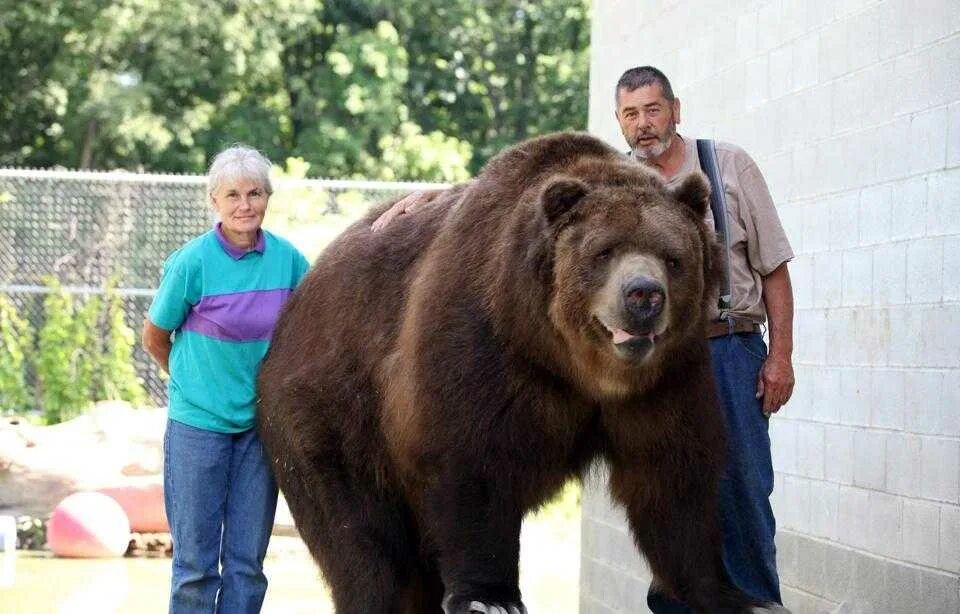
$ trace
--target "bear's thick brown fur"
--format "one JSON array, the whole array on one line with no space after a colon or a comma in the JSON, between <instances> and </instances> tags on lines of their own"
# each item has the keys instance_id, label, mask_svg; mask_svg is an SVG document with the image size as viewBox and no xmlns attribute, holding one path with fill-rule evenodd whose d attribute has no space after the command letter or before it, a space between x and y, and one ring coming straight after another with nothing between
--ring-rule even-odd
<instances>
[{"instance_id":1,"label":"bear's thick brown fur","mask_svg":"<svg viewBox=\"0 0 960 614\"><path fill-rule=\"evenodd\" d=\"M663 589L700 611L737 610L747 602L723 577L715 497L724 448L724 428L714 391L703 315L720 268L721 252L704 221L709 188L699 174L670 194L656 176L588 134L564 133L528 140L494 157L475 181L449 189L428 205L374 234L369 225L384 208L377 208L328 247L285 307L259 378L258 427L299 530L321 568L340 613L440 612L465 613L500 605L506 612L523 611L518 583L519 536L523 515L552 498L569 478L579 478L596 459L609 464L611 497L625 506L635 540Z\"/></svg>"}]
</instances>

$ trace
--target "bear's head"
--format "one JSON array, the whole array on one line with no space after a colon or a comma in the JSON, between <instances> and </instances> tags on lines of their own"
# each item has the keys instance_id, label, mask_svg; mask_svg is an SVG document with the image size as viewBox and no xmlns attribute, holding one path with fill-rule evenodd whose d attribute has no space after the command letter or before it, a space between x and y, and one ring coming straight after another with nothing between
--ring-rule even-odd
<instances>
[{"instance_id":1,"label":"bear's head","mask_svg":"<svg viewBox=\"0 0 960 614\"><path fill-rule=\"evenodd\" d=\"M616 173L606 172L599 182L558 173L546 182L541 192L542 222L550 236L552 287L548 317L564 338L572 360L600 396L623 396L649 386L666 363L682 355L692 340L704 335L704 319L708 302L714 299L722 264L722 252L711 229L704 222L709 200L709 185L700 173L689 175L674 192L668 191L657 177L635 164ZM586 177L597 178L599 173L587 173Z\"/></svg>"}]
</instances>

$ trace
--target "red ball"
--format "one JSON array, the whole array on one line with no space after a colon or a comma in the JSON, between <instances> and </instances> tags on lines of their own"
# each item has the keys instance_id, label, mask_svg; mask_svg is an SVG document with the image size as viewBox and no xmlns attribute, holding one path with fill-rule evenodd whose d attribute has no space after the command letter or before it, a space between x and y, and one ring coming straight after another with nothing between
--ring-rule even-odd
<instances>
[{"instance_id":1,"label":"red ball","mask_svg":"<svg viewBox=\"0 0 960 614\"><path fill-rule=\"evenodd\" d=\"M130 525L126 514L120 504L107 495L95 492L78 492L67 497L55 508L47 527L47 538L48 546L55 555L65 557L99 558L123 556L129 543Z\"/></svg>"}]
</instances>

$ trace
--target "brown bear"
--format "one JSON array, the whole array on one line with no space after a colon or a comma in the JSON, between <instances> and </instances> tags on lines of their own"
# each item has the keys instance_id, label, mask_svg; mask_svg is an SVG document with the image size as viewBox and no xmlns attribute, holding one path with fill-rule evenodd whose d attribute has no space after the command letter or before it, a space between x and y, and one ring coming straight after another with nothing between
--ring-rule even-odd
<instances>
[{"instance_id":1,"label":"brown bear","mask_svg":"<svg viewBox=\"0 0 960 614\"><path fill-rule=\"evenodd\" d=\"M625 506L635 540L663 589L701 611L738 611L749 603L723 576L715 499L724 450L724 425L715 396L703 316L720 271L722 253L704 219L710 190L702 176L691 176L673 193L653 174L588 134L564 133L528 140L495 156L473 182L449 189L413 215L403 216L375 234L369 225L390 203L372 211L329 246L285 306L259 377L258 428L299 530L329 584L338 613L525 612L518 586L519 539L523 515L550 500L569 478L579 478L597 459L609 464L611 497Z\"/></svg>"}]
</instances>

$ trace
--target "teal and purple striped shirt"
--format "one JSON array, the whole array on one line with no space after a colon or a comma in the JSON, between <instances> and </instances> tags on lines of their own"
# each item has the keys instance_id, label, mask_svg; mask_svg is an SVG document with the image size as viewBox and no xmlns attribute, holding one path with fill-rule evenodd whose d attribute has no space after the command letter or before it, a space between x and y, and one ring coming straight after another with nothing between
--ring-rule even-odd
<instances>
[{"instance_id":1,"label":"teal and purple striped shirt","mask_svg":"<svg viewBox=\"0 0 960 614\"><path fill-rule=\"evenodd\" d=\"M239 250L225 239L218 224L214 229L192 240L169 256L165 264L161 282L147 315L151 322L162 329L176 331L170 357L169 418L195 427L225 433L241 432L254 427L256 373L266 352L282 305L308 269L305 257L289 241L261 229L257 244L251 250Z\"/></svg>"}]
</instances>

